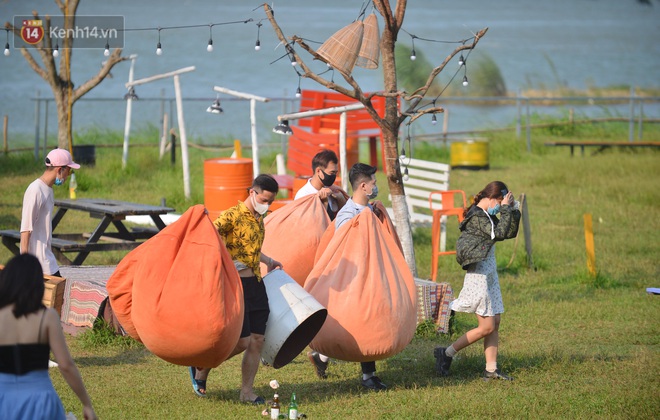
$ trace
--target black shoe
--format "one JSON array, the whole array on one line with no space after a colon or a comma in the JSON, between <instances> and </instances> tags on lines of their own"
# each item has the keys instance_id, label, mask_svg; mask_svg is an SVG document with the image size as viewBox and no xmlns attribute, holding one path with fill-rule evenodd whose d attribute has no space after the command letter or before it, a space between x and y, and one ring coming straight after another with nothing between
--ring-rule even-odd
<instances>
[{"instance_id":1,"label":"black shoe","mask_svg":"<svg viewBox=\"0 0 660 420\"><path fill-rule=\"evenodd\" d=\"M387 388L386 384L383 383L378 377L374 375L369 378L370 379L364 380L364 378L361 382L362 386L371 390L377 391L386 390Z\"/></svg>"},{"instance_id":2,"label":"black shoe","mask_svg":"<svg viewBox=\"0 0 660 420\"><path fill-rule=\"evenodd\" d=\"M435 368L437 373L442 376L449 376L449 371L453 358L446 355L445 350L447 349L444 347L438 347L434 349L434 356L436 360Z\"/></svg>"},{"instance_id":3,"label":"black shoe","mask_svg":"<svg viewBox=\"0 0 660 420\"><path fill-rule=\"evenodd\" d=\"M502 374L499 369L498 369L493 372L490 372L485 370L483 374L483 379L486 381L493 379L512 381L514 380L514 378L506 375Z\"/></svg>"},{"instance_id":4,"label":"black shoe","mask_svg":"<svg viewBox=\"0 0 660 420\"><path fill-rule=\"evenodd\" d=\"M328 362L323 362L320 358L319 352L313 351L307 353L308 357L310 361L314 366L316 374L320 379L327 379L326 371L328 366Z\"/></svg>"}]
</instances>

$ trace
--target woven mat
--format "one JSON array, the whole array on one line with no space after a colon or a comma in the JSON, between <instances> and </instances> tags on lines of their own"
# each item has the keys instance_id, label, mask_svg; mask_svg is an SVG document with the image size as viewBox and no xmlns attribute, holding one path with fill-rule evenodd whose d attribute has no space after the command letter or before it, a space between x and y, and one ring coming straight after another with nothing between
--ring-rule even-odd
<instances>
[{"instance_id":1,"label":"woven mat","mask_svg":"<svg viewBox=\"0 0 660 420\"><path fill-rule=\"evenodd\" d=\"M449 320L451 312L449 308L449 304L453 299L453 291L449 283L437 283L432 281L415 278L415 283L417 287L418 305L418 324L430 319L436 323L437 331L441 333L449 333Z\"/></svg>"},{"instance_id":2,"label":"woven mat","mask_svg":"<svg viewBox=\"0 0 660 420\"><path fill-rule=\"evenodd\" d=\"M60 271L61 275L67 279L64 296L64 302L62 307L61 322L78 327L87 327L91 328L98 314L99 306L108 294L106 288L106 282L115 270L115 266L61 266Z\"/></svg>"}]
</instances>

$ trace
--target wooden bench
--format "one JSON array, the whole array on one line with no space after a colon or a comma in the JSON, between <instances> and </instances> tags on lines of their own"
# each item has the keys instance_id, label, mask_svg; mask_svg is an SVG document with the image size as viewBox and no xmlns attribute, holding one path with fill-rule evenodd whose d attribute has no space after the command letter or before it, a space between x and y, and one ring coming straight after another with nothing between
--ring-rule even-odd
<instances>
[{"instance_id":1,"label":"wooden bench","mask_svg":"<svg viewBox=\"0 0 660 420\"><path fill-rule=\"evenodd\" d=\"M71 262L67 257L62 254L65 252L79 252L88 249L88 248L85 244L59 237L53 237L51 240L51 248L57 260L63 264L70 264ZM20 255L20 232L15 230L1 230L0 235L2 238L2 243L15 255Z\"/></svg>"},{"instance_id":2,"label":"wooden bench","mask_svg":"<svg viewBox=\"0 0 660 420\"><path fill-rule=\"evenodd\" d=\"M581 155L584 156L585 147L597 147L598 149L593 152L594 155L610 147L625 147L632 148L647 147L656 148L660 147L660 142L610 142L588 141L578 142L580 141L554 141L552 142L546 142L544 146L566 146L570 147L571 156L574 156L574 147L579 147L581 151Z\"/></svg>"}]
</instances>

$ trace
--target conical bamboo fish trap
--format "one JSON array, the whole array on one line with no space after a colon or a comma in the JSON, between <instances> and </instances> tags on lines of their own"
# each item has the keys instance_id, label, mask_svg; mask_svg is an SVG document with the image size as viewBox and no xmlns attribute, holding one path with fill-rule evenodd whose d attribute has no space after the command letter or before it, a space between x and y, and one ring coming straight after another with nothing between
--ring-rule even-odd
<instances>
[{"instance_id":1,"label":"conical bamboo fish trap","mask_svg":"<svg viewBox=\"0 0 660 420\"><path fill-rule=\"evenodd\" d=\"M356 63L356 65L367 69L374 69L378 68L379 61L380 45L378 22L376 15L372 12L364 21L364 32L361 46Z\"/></svg>"},{"instance_id":2,"label":"conical bamboo fish trap","mask_svg":"<svg viewBox=\"0 0 660 420\"><path fill-rule=\"evenodd\" d=\"M362 43L364 28L364 23L361 21L356 21L341 29L332 35L316 52L322 57L334 68L345 74L350 75L357 60Z\"/></svg>"}]
</instances>

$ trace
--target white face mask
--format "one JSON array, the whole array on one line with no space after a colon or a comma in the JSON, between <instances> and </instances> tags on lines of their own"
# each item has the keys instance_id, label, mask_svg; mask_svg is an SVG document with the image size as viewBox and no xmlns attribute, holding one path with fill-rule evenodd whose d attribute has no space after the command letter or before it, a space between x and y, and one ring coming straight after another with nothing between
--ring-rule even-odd
<instances>
[{"instance_id":1,"label":"white face mask","mask_svg":"<svg viewBox=\"0 0 660 420\"><path fill-rule=\"evenodd\" d=\"M252 196L252 203L255 211L261 215L264 215L268 210L270 205L266 204L258 203L256 199L256 194Z\"/></svg>"}]
</instances>

